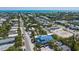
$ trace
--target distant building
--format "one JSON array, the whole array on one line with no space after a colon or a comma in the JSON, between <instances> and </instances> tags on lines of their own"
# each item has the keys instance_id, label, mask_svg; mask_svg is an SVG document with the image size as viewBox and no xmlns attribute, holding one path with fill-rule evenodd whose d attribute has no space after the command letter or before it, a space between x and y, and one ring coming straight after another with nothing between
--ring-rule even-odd
<instances>
[{"instance_id":1,"label":"distant building","mask_svg":"<svg viewBox=\"0 0 79 59\"><path fill-rule=\"evenodd\" d=\"M2 26L3 22L7 20L3 18L0 18L0 26Z\"/></svg>"},{"instance_id":2,"label":"distant building","mask_svg":"<svg viewBox=\"0 0 79 59\"><path fill-rule=\"evenodd\" d=\"M64 24L68 22L64 20L60 21L62 20L58 21L58 20L54 22L57 24Z\"/></svg>"},{"instance_id":3,"label":"distant building","mask_svg":"<svg viewBox=\"0 0 79 59\"><path fill-rule=\"evenodd\" d=\"M52 27L47 29L51 32L52 32L58 29L61 29L58 27Z\"/></svg>"},{"instance_id":4,"label":"distant building","mask_svg":"<svg viewBox=\"0 0 79 59\"><path fill-rule=\"evenodd\" d=\"M8 35L8 37L15 37L19 35L17 34L12 34Z\"/></svg>"},{"instance_id":5,"label":"distant building","mask_svg":"<svg viewBox=\"0 0 79 59\"><path fill-rule=\"evenodd\" d=\"M17 29L18 31L18 19L14 19L10 20L12 21L12 26L8 34L8 37L14 37L18 36Z\"/></svg>"},{"instance_id":6,"label":"distant building","mask_svg":"<svg viewBox=\"0 0 79 59\"><path fill-rule=\"evenodd\" d=\"M18 36L17 30L18 30L16 27L12 27L9 32L8 35L8 37L14 37Z\"/></svg>"},{"instance_id":7,"label":"distant building","mask_svg":"<svg viewBox=\"0 0 79 59\"><path fill-rule=\"evenodd\" d=\"M69 29L74 30L79 30L79 26L69 26Z\"/></svg>"},{"instance_id":8,"label":"distant building","mask_svg":"<svg viewBox=\"0 0 79 59\"><path fill-rule=\"evenodd\" d=\"M18 36L18 35L17 31L11 31L8 33L8 37L14 37Z\"/></svg>"},{"instance_id":9,"label":"distant building","mask_svg":"<svg viewBox=\"0 0 79 59\"><path fill-rule=\"evenodd\" d=\"M47 25L50 23L49 21L42 17L37 17L34 19L40 23L40 24Z\"/></svg>"},{"instance_id":10,"label":"distant building","mask_svg":"<svg viewBox=\"0 0 79 59\"><path fill-rule=\"evenodd\" d=\"M13 22L18 22L18 19L12 19Z\"/></svg>"},{"instance_id":11,"label":"distant building","mask_svg":"<svg viewBox=\"0 0 79 59\"><path fill-rule=\"evenodd\" d=\"M4 21L3 22L7 20L4 18L0 18L0 21Z\"/></svg>"}]
</instances>

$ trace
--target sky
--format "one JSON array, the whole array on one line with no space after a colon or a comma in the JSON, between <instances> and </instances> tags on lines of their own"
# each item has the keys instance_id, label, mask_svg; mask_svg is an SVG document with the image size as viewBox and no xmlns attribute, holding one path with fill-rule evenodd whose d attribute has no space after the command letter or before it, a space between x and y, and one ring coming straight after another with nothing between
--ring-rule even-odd
<instances>
[{"instance_id":1,"label":"sky","mask_svg":"<svg viewBox=\"0 0 79 59\"><path fill-rule=\"evenodd\" d=\"M0 7L0 10L79 10L79 7Z\"/></svg>"}]
</instances>

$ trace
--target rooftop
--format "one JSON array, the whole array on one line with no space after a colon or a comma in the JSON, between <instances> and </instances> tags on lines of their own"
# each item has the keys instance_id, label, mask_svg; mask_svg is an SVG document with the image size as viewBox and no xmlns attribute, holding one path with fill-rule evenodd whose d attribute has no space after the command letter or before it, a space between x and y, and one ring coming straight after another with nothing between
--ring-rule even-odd
<instances>
[{"instance_id":1,"label":"rooftop","mask_svg":"<svg viewBox=\"0 0 79 59\"><path fill-rule=\"evenodd\" d=\"M6 19L2 18L0 18L0 21L6 21Z\"/></svg>"},{"instance_id":2,"label":"rooftop","mask_svg":"<svg viewBox=\"0 0 79 59\"><path fill-rule=\"evenodd\" d=\"M18 36L17 32L16 34L9 34L8 37L14 37Z\"/></svg>"},{"instance_id":3,"label":"rooftop","mask_svg":"<svg viewBox=\"0 0 79 59\"><path fill-rule=\"evenodd\" d=\"M14 45L14 43L10 43L12 44L1 45L0 47L0 51L1 51L5 50Z\"/></svg>"},{"instance_id":4,"label":"rooftop","mask_svg":"<svg viewBox=\"0 0 79 59\"><path fill-rule=\"evenodd\" d=\"M61 46L61 47L63 51L71 51L71 50L68 46L64 45Z\"/></svg>"},{"instance_id":5,"label":"rooftop","mask_svg":"<svg viewBox=\"0 0 79 59\"><path fill-rule=\"evenodd\" d=\"M8 38L0 40L0 45L6 44L7 43L12 42L16 39L14 38Z\"/></svg>"},{"instance_id":6,"label":"rooftop","mask_svg":"<svg viewBox=\"0 0 79 59\"><path fill-rule=\"evenodd\" d=\"M43 44L48 42L54 38L50 35L41 35L36 37L37 41L36 39L37 43L39 43Z\"/></svg>"},{"instance_id":7,"label":"rooftop","mask_svg":"<svg viewBox=\"0 0 79 59\"><path fill-rule=\"evenodd\" d=\"M67 38L72 36L73 34L67 31L65 31L62 29L63 30L58 30L54 31L54 35L55 34L63 38Z\"/></svg>"},{"instance_id":8,"label":"rooftop","mask_svg":"<svg viewBox=\"0 0 79 59\"><path fill-rule=\"evenodd\" d=\"M54 50L49 48L49 46L45 46L47 47L43 47L42 46L41 51L54 51Z\"/></svg>"}]
</instances>

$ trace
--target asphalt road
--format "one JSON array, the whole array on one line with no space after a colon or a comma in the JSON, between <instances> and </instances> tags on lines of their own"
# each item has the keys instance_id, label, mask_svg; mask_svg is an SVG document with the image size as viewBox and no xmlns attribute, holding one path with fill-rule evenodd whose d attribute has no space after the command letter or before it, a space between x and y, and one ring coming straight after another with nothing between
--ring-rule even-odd
<instances>
[{"instance_id":1,"label":"asphalt road","mask_svg":"<svg viewBox=\"0 0 79 59\"><path fill-rule=\"evenodd\" d=\"M25 41L24 43L25 45L25 51L32 51L33 50L32 46L31 39L27 33L24 28L24 24L22 18L20 16L20 26L21 32Z\"/></svg>"}]
</instances>

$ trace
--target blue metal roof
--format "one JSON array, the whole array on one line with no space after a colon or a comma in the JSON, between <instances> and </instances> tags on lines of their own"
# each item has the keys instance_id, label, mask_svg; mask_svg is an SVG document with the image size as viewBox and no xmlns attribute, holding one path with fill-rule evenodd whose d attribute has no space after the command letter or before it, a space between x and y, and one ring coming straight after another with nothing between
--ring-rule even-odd
<instances>
[{"instance_id":1,"label":"blue metal roof","mask_svg":"<svg viewBox=\"0 0 79 59\"><path fill-rule=\"evenodd\" d=\"M39 36L36 38L37 40L36 39L37 43L39 43L43 44L48 42L54 38L50 35L42 35L40 36Z\"/></svg>"}]
</instances>

